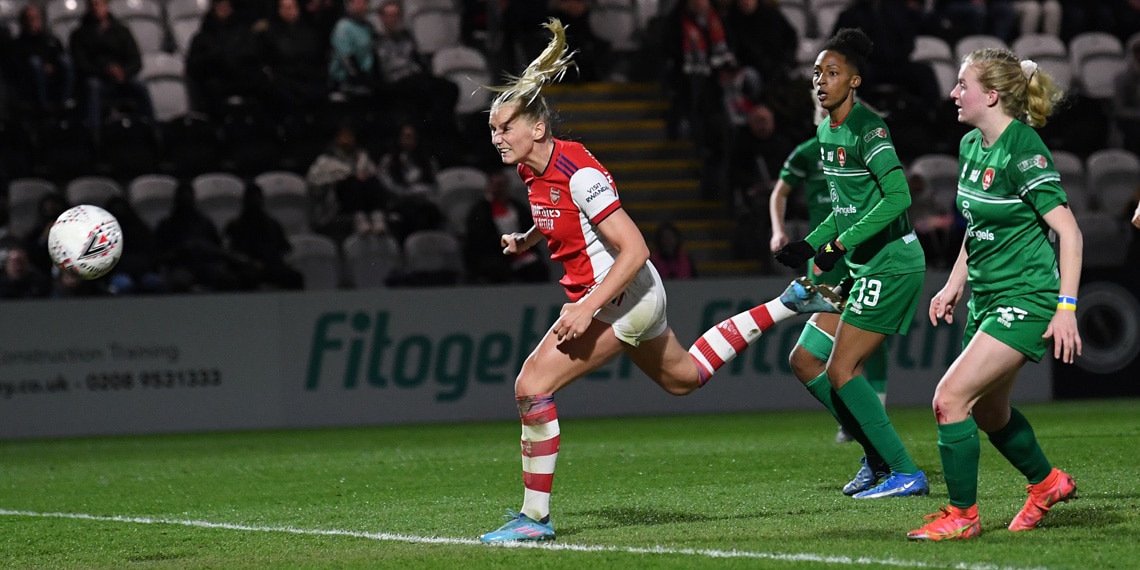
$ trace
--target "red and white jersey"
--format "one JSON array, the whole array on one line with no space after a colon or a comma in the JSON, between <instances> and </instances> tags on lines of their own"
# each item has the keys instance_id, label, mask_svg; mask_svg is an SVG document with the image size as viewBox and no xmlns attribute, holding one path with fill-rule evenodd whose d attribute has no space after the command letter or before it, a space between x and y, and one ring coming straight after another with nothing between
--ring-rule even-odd
<instances>
[{"instance_id":1,"label":"red and white jersey","mask_svg":"<svg viewBox=\"0 0 1140 570\"><path fill-rule=\"evenodd\" d=\"M544 173L535 176L529 167L518 165L518 173L527 187L532 216L536 227L546 237L552 260L562 263L566 274L560 281L571 301L577 301L600 282L613 265L617 253L597 230L597 225L621 206L612 176L582 144L554 139L554 150Z\"/></svg>"}]
</instances>

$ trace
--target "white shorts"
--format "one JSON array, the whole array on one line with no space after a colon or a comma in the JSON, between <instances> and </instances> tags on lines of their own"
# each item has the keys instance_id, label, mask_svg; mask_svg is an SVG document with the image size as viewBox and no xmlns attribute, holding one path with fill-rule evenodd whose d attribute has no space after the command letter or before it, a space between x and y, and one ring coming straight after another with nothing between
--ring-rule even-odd
<instances>
[{"instance_id":1,"label":"white shorts","mask_svg":"<svg viewBox=\"0 0 1140 570\"><path fill-rule=\"evenodd\" d=\"M598 320L610 324L616 337L620 340L635 347L639 345L641 341L653 339L664 333L668 326L666 315L666 292L661 278L652 263L647 261L624 292L602 307L595 316Z\"/></svg>"}]
</instances>

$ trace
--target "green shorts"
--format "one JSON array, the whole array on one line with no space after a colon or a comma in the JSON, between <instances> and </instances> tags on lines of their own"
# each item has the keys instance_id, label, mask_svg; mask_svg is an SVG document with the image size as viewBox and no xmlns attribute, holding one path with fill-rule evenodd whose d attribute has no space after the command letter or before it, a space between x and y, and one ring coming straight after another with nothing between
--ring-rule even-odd
<instances>
[{"instance_id":1,"label":"green shorts","mask_svg":"<svg viewBox=\"0 0 1140 570\"><path fill-rule=\"evenodd\" d=\"M841 320L861 329L887 335L906 334L913 319L923 288L925 271L905 274L862 277L856 279L851 289Z\"/></svg>"},{"instance_id":2,"label":"green shorts","mask_svg":"<svg viewBox=\"0 0 1140 570\"><path fill-rule=\"evenodd\" d=\"M840 258L835 265L830 271L822 272L816 267L813 260L809 260L808 265L808 276L813 284L825 284L833 286L837 285L845 279L848 275L849 269L845 258Z\"/></svg>"},{"instance_id":3,"label":"green shorts","mask_svg":"<svg viewBox=\"0 0 1140 570\"><path fill-rule=\"evenodd\" d=\"M1039 362L1047 350L1047 342L1042 336L1049 325L1056 310L1056 293L1040 293L1018 296L984 295L973 294L968 303L969 314L963 333L962 348L966 347L978 330L982 331L1023 354L1033 362Z\"/></svg>"}]
</instances>

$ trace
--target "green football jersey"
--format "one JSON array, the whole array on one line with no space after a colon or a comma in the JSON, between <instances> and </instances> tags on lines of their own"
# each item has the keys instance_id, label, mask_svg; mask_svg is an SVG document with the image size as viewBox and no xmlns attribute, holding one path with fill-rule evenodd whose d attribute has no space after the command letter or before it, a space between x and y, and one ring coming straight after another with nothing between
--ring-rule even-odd
<instances>
[{"instance_id":1,"label":"green football jersey","mask_svg":"<svg viewBox=\"0 0 1140 570\"><path fill-rule=\"evenodd\" d=\"M989 148L983 148L981 131L975 129L964 136L960 144L960 174L958 182L957 207L967 221L966 248L969 280L973 291L980 294L995 292L1011 295L1059 290L1059 271L1057 254L1042 216L1067 200L1050 152L1038 134L1032 127L1015 119Z\"/></svg>"},{"instance_id":2,"label":"green football jersey","mask_svg":"<svg viewBox=\"0 0 1140 570\"><path fill-rule=\"evenodd\" d=\"M854 277L873 275L895 275L925 271L925 256L906 214L906 208L909 204L909 191L902 177L894 187L884 187L881 180L895 169L901 178L902 168L886 126L881 117L856 103L843 123L833 126L826 121L820 124L817 131L822 163L832 203L832 211L824 222L808 237L808 241L816 246L838 237L848 251L846 258Z\"/></svg>"},{"instance_id":3,"label":"green football jersey","mask_svg":"<svg viewBox=\"0 0 1140 570\"><path fill-rule=\"evenodd\" d=\"M814 228L820 224L831 211L831 200L822 166L818 139L812 137L798 145L787 157L779 174L779 178L795 189L802 181L805 191L805 200L808 210L810 227Z\"/></svg>"}]
</instances>

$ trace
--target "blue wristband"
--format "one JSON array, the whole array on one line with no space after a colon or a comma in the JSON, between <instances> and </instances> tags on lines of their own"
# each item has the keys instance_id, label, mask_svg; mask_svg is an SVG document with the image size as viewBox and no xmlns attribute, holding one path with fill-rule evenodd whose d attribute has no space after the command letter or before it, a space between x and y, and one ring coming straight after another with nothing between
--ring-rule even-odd
<instances>
[{"instance_id":1,"label":"blue wristband","mask_svg":"<svg viewBox=\"0 0 1140 570\"><path fill-rule=\"evenodd\" d=\"M1077 298L1073 297L1065 296L1058 296L1058 303L1070 304L1075 305L1077 304Z\"/></svg>"}]
</instances>

